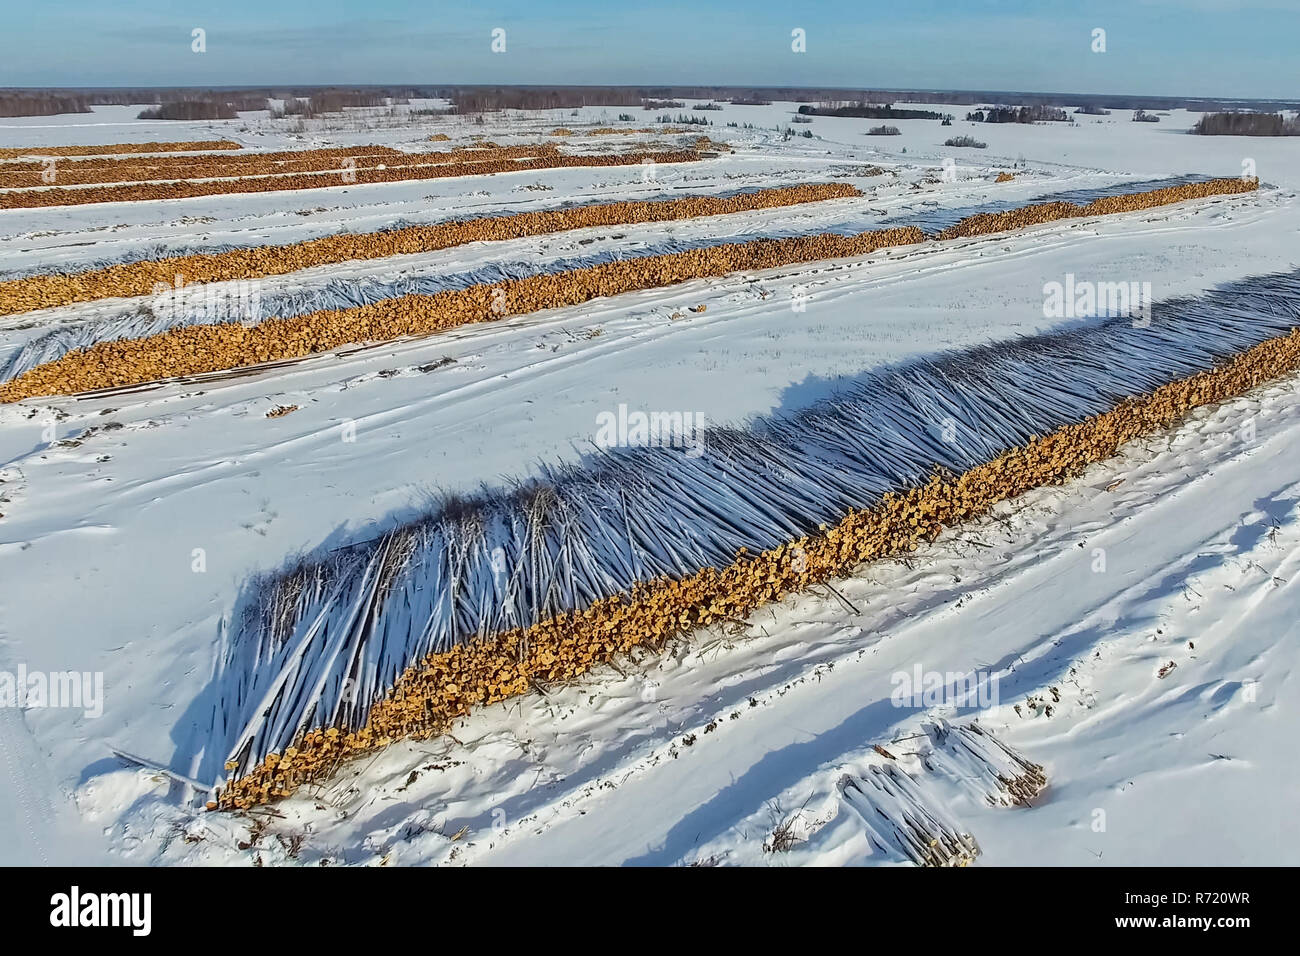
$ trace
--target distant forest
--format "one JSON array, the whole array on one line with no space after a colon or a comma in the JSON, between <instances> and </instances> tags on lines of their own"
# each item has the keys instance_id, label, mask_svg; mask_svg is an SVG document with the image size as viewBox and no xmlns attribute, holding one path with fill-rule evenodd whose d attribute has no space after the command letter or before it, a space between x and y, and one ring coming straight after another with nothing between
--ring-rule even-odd
<instances>
[{"instance_id":1,"label":"distant forest","mask_svg":"<svg viewBox=\"0 0 1300 956\"><path fill-rule=\"evenodd\" d=\"M40 93L0 92L0 117L39 116L92 112L87 97L79 95L59 95L48 93Z\"/></svg>"},{"instance_id":2,"label":"distant forest","mask_svg":"<svg viewBox=\"0 0 1300 956\"><path fill-rule=\"evenodd\" d=\"M869 105L864 102L850 105L836 106L818 106L800 105L798 112L804 115L882 119L902 119L937 120L945 118L945 114L932 111L908 109L895 109L891 104L877 105Z\"/></svg>"},{"instance_id":3,"label":"distant forest","mask_svg":"<svg viewBox=\"0 0 1300 956\"><path fill-rule=\"evenodd\" d=\"M1190 131L1195 134L1206 135L1294 136L1300 134L1300 118L1288 119L1280 114L1233 112L1221 112L1205 114Z\"/></svg>"},{"instance_id":4,"label":"distant forest","mask_svg":"<svg viewBox=\"0 0 1300 956\"><path fill-rule=\"evenodd\" d=\"M1017 123L1026 124L1044 121L1070 121L1070 116L1061 108L1041 105L1015 107L1005 106L993 107L968 113L965 120L972 122L1003 123Z\"/></svg>"},{"instance_id":5,"label":"distant forest","mask_svg":"<svg viewBox=\"0 0 1300 956\"><path fill-rule=\"evenodd\" d=\"M267 97L244 94L214 94L203 98L166 101L155 107L147 108L138 114L137 119L188 120L237 119L239 111L255 111L268 109Z\"/></svg>"},{"instance_id":6,"label":"distant forest","mask_svg":"<svg viewBox=\"0 0 1300 956\"><path fill-rule=\"evenodd\" d=\"M738 105L758 105L777 101L816 105L810 108L891 109L867 105L899 102L975 106L990 103L1014 104L1018 107L1073 107L1086 103L1085 113L1119 109L1158 111L1176 109L1234 114L1249 110L1269 114L1300 109L1300 100L1291 101L1003 91L913 90L777 87L685 86L493 86L471 85L371 85L340 89L328 87L276 87L0 89L0 116L81 114L101 105L154 105L207 102L226 103L238 110L235 100L311 100L326 94L346 94L378 104L421 98L449 99L458 113L480 113L507 109L538 110L588 106L674 108L688 100L705 100ZM880 118L934 118L871 113Z\"/></svg>"}]
</instances>

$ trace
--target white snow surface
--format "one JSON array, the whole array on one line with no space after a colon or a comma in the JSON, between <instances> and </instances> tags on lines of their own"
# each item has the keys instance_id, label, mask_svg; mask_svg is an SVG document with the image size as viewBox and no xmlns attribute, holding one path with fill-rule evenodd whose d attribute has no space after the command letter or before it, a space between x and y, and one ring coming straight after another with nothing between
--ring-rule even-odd
<instances>
[{"instance_id":1,"label":"white snow surface","mask_svg":"<svg viewBox=\"0 0 1300 956\"><path fill-rule=\"evenodd\" d=\"M706 133L736 149L704 163L659 168L648 184L640 168L594 168L187 200L0 212L0 273L125 256L159 245L284 243L333 232L594 201L725 191L841 178L864 189L864 199L671 224L590 230L305 271L269 281L268 288L306 289L330 279L471 273L490 261L530 262L763 230L811 230L1074 189L1184 173L1238 176L1249 159L1268 188L1252 194L746 275L701 281L468 327L433 338L342 350L277 370L102 396L41 399L0 407L0 672L103 672L103 715L72 708L0 707L0 862L39 864L901 864L873 843L836 784L889 754L979 842L977 865L1300 863L1294 732L1300 724L1300 408L1293 380L1199 413L1181 429L1134 447L1065 488L1040 490L900 561L865 566L831 590L798 597L570 685L484 709L441 739L401 743L278 806L265 827L246 816L202 812L203 794L113 754L124 750L184 777L207 715L205 694L238 588L301 552L367 538L421 511L434 491L473 489L584 453L603 410L695 411L718 425L816 401L842 376L909 358L1088 321L1043 317L1044 284L1055 280L1148 281L1157 300L1300 265L1300 142L1184 135L1196 116L1176 111L1157 124L1130 123L1126 110L1069 124L996 125L958 121L895 121L903 136L865 137L872 120L817 118L782 140L796 104L710 110ZM230 138L257 149L378 142L418 150L432 131L521 143L555 128L616 124L617 108L489 117L487 125L351 111L348 122L295 124L252 113L229 123L140 123L126 107L0 124L0 145ZM934 715L979 724L1046 770L1048 788L1032 807L992 807L921 763L912 742ZM896 674L922 671L996 674L999 700L978 711L892 706ZM134 308L120 299L0 319L0 358L41 332ZM557 139L562 148L624 147L647 136ZM794 847L769 850L773 829L793 817ZM989 142L987 151L939 146L964 132ZM936 182L946 155L958 160L958 182ZM994 185L997 170L1015 168L1016 182Z\"/></svg>"}]
</instances>

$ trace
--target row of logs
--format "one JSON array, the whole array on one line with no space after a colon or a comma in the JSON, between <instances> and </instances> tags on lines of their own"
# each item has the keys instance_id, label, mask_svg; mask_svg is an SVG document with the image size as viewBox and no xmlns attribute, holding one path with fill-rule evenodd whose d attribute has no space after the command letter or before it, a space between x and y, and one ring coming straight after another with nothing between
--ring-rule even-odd
<instances>
[{"instance_id":1,"label":"row of logs","mask_svg":"<svg viewBox=\"0 0 1300 956\"><path fill-rule=\"evenodd\" d=\"M312 173L277 174L250 178L192 181L178 181L66 188L56 186L0 192L0 209L35 208L114 202L137 202L219 195L314 189L386 182L414 181L571 167L625 166L646 163L672 164L698 161L707 157L696 150L567 155L531 147L534 157L520 160L474 158L466 161L431 165L405 165L386 169L374 168Z\"/></svg>"},{"instance_id":2,"label":"row of logs","mask_svg":"<svg viewBox=\"0 0 1300 956\"><path fill-rule=\"evenodd\" d=\"M324 265L430 252L473 242L506 240L582 228L671 221L861 196L855 187L844 184L811 184L802 186L762 190L726 197L691 196L668 200L592 204L571 208L460 220L372 233L343 233L280 246L265 246L126 263L80 273L36 275L0 283L0 316L106 298L148 295L158 283L173 284L178 275L186 285L281 275Z\"/></svg>"},{"instance_id":3,"label":"row of logs","mask_svg":"<svg viewBox=\"0 0 1300 956\"><path fill-rule=\"evenodd\" d=\"M472 323L497 320L506 316L581 304L599 298L743 271L753 271L819 260L863 255L883 247L919 243L926 238L918 228L911 227L845 236L829 234L718 245L674 253L642 257L430 294L413 294L360 306L264 320L252 326L238 322L181 326L149 337L101 342L34 368L0 386L0 402L11 402L38 395L69 394L103 388L134 385L169 377L193 375L303 357L347 345L429 335Z\"/></svg>"},{"instance_id":4,"label":"row of logs","mask_svg":"<svg viewBox=\"0 0 1300 956\"><path fill-rule=\"evenodd\" d=\"M1212 196L1250 192L1258 188L1257 179L1231 178L1168 187L1137 193L1120 194L1097 199L1085 205L1062 201L1030 205L1006 211L973 215L939 233L939 239L977 236L1008 231L1062 219L1133 212L1181 201Z\"/></svg>"},{"instance_id":5,"label":"row of logs","mask_svg":"<svg viewBox=\"0 0 1300 956\"><path fill-rule=\"evenodd\" d=\"M675 253L641 257L426 295L409 295L360 306L264 320L252 326L236 322L213 325L189 325L144 338L101 342L30 370L0 386L0 403L32 397L135 385L170 377L195 375L302 357L347 345L434 334L470 323L492 321L511 315L581 304L599 298L742 271L757 271L826 259L858 257L882 248L922 242L928 237L914 226L846 235L825 234L717 245ZM1059 218L1139 208L1246 188L1239 179L1227 179L1104 199L1082 207L1068 203L1045 204L993 215L1010 227L1044 221L1043 209ZM984 213L941 233L941 237L986 234ZM978 230L963 232L963 225L977 219Z\"/></svg>"},{"instance_id":6,"label":"row of logs","mask_svg":"<svg viewBox=\"0 0 1300 956\"><path fill-rule=\"evenodd\" d=\"M0 188L39 188L46 185L105 185L121 183L246 177L308 172L341 172L384 167L391 168L541 157L560 155L553 142L505 147L477 147L414 153L381 146L352 147L224 156L175 156L142 158L70 160L50 167L47 162L18 162L0 165Z\"/></svg>"},{"instance_id":7,"label":"row of logs","mask_svg":"<svg viewBox=\"0 0 1300 956\"><path fill-rule=\"evenodd\" d=\"M155 142L100 145L96 146L82 145L58 146L12 147L0 148L0 160L30 157L95 156L104 155L238 150L243 148L240 144L230 141L219 140L213 141Z\"/></svg>"},{"instance_id":8,"label":"row of logs","mask_svg":"<svg viewBox=\"0 0 1300 956\"><path fill-rule=\"evenodd\" d=\"M305 734L295 746L271 755L226 786L208 808L242 809L289 796L300 786L326 778L344 761L405 738L436 735L476 708L528 692L538 682L567 682L636 648L659 650L670 637L728 620L743 619L765 604L849 573L865 562L903 555L935 537L942 528L989 513L994 506L1037 487L1059 484L1079 475L1088 465L1114 456L1124 444L1175 425L1194 408L1243 394L1265 382L1300 370L1300 329L1265 342L1216 368L1124 400L1108 412L1062 428L959 475L936 474L923 486L885 496L877 506L852 512L815 536L802 537L760 554L738 553L732 565L705 569L679 580L663 578L527 628L464 644L414 663L370 712L365 726L356 731L322 727Z\"/></svg>"}]
</instances>

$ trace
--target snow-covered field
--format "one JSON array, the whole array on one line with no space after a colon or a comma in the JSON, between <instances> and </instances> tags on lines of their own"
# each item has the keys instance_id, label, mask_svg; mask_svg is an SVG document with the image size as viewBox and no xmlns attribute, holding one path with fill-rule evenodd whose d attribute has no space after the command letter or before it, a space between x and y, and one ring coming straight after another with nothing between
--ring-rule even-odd
<instances>
[{"instance_id":1,"label":"snow-covered field","mask_svg":"<svg viewBox=\"0 0 1300 956\"><path fill-rule=\"evenodd\" d=\"M0 707L0 861L84 863L898 863L873 844L839 781L893 758L980 843L979 861L998 864L1300 863L1293 734L1300 721L1295 663L1300 646L1300 382L1281 382L1212 410L1063 488L1034 492L986 522L952 531L908 561L869 566L838 584L682 642L671 652L481 711L445 738L399 744L254 817L202 812L204 795L113 755L121 750L190 776L222 635L242 584L305 551L363 540L417 513L433 495L533 473L541 461L576 460L592 444L600 413L628 407L698 413L715 425L812 403L842 377L903 359L1095 320L1044 316L1044 285L1077 280L1148 282L1157 301L1249 276L1300 268L1300 144L1293 140L1185 136L1196 116L1176 111L1157 124L1131 123L1127 112L1034 126L896 121L902 136L865 136L879 121L817 117L784 139L795 104L709 110L706 133L735 151L686 166L569 169L292 192L0 212L0 278L176 251L263 244L461 216L826 181L857 184L864 198L661 225L592 229L314 269L264 281L262 295L307 294L329 282L478 277L495 264L543 270L569 258L632 253L666 244L834 230L1185 173L1261 177L1260 192L988 237L921 244L864 257L694 282L461 329L433 338L345 350L254 375L0 406L0 671L102 673L102 708ZM416 149L433 131L509 144L534 140L554 128L617 125L618 108L488 117L486 124L353 113L347 123L270 121L263 113L224 123L139 123L127 107L0 124L0 146L230 138L256 149L378 143ZM1031 808L994 807L922 759L923 725L939 716L979 723L1045 770L1049 788ZM997 686L997 700L977 709L893 705L897 674L980 672ZM138 301L107 300L0 319L0 366L40 334L134 311ZM558 139L562 148L622 148L647 136ZM986 151L938 145L966 132L988 142ZM772 849L775 829L793 835L789 849Z\"/></svg>"}]
</instances>

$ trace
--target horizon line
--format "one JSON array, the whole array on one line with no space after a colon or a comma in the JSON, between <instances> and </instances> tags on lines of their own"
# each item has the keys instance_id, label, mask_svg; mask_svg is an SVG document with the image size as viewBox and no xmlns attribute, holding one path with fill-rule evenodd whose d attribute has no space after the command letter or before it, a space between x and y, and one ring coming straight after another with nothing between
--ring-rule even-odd
<instances>
[{"instance_id":1,"label":"horizon line","mask_svg":"<svg viewBox=\"0 0 1300 956\"><path fill-rule=\"evenodd\" d=\"M184 85L180 84L161 84L0 86L0 93L53 91L80 92L119 90L163 91L173 90L218 92L239 90L312 89L380 89L438 87L453 89L558 89L676 90L703 89L754 91L798 91L862 93L989 94L1010 94L1046 97L1137 98L1195 101L1223 101L1300 104L1300 96L1293 98L1254 96L1168 94L1138 92L1092 92L1076 90L1048 90L940 87L840 86L835 85L703 83L675 84L636 83L475 83L423 81L417 82L349 83L300 83L292 82Z\"/></svg>"}]
</instances>

